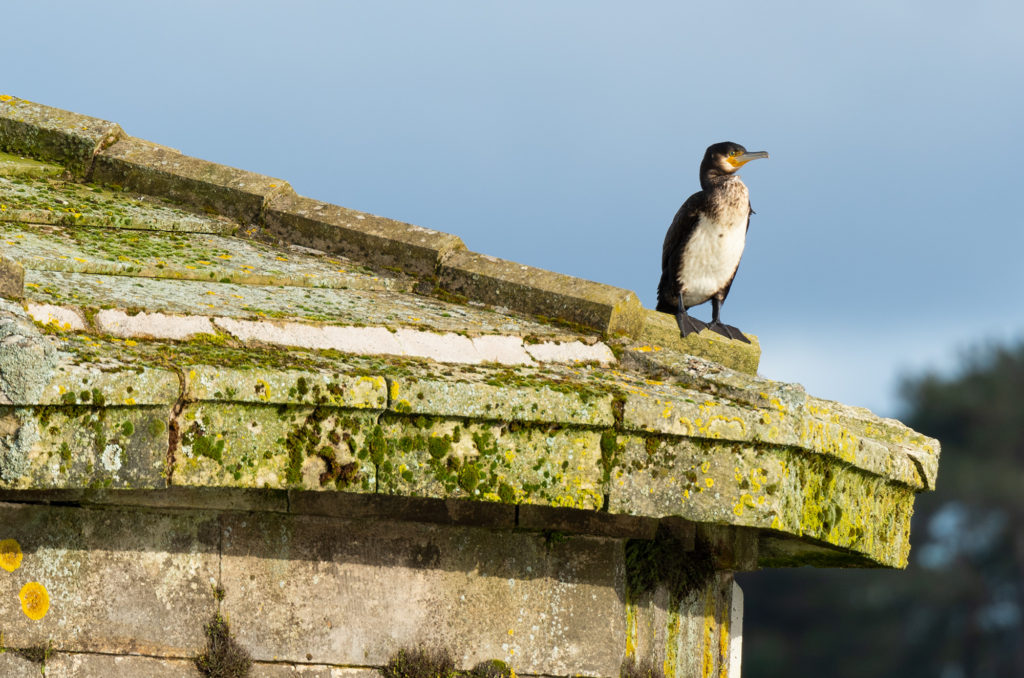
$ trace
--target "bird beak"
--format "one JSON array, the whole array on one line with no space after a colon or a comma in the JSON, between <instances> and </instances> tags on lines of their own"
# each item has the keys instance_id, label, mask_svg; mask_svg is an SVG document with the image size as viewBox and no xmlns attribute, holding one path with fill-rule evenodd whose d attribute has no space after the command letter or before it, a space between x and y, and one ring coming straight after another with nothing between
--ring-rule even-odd
<instances>
[{"instance_id":1,"label":"bird beak","mask_svg":"<svg viewBox=\"0 0 1024 678\"><path fill-rule=\"evenodd\" d=\"M739 155L728 158L729 163L734 167L738 168L755 159L768 158L769 156L767 152L763 151L756 152L746 152Z\"/></svg>"}]
</instances>

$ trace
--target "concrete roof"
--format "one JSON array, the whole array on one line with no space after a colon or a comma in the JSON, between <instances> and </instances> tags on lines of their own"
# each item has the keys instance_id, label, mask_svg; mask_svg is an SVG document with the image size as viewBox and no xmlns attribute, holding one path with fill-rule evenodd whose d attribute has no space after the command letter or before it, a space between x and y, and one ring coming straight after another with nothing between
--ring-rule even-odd
<instances>
[{"instance_id":1,"label":"concrete roof","mask_svg":"<svg viewBox=\"0 0 1024 678\"><path fill-rule=\"evenodd\" d=\"M2 95L0 99L0 366L0 488L8 492L141 490L172 487L302 489L470 500L505 506L565 507L632 518L645 525L666 517L734 526L757 537L756 564L869 564L900 567L906 563L914 494L934 488L940 445L895 421L808 395L801 387L756 376L759 348L706 333L681 341L672 318L643 308L635 293L470 252L459 237L297 196L285 181L210 163L126 134L118 125Z\"/></svg>"}]
</instances>

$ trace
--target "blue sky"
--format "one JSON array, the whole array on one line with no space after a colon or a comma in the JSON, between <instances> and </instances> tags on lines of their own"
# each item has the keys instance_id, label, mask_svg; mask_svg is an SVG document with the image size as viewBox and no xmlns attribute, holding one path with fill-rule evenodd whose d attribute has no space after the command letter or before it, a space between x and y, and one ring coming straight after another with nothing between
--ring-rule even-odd
<instances>
[{"instance_id":1,"label":"blue sky","mask_svg":"<svg viewBox=\"0 0 1024 678\"><path fill-rule=\"evenodd\" d=\"M697 188L697 166L707 144L728 139L772 155L743 170L756 211L744 257L722 319L762 338L764 376L803 383L813 394L895 415L897 373L947 365L966 347L984 341L1017 339L1024 328L1021 194L1024 94L1023 4L1008 2L797 3L549 2L176 2L12 3L4 7L3 64L0 92L118 122L129 132L207 159L287 179L302 194L457 234L474 250L635 290L646 305L653 307L663 233L680 203Z\"/></svg>"}]
</instances>

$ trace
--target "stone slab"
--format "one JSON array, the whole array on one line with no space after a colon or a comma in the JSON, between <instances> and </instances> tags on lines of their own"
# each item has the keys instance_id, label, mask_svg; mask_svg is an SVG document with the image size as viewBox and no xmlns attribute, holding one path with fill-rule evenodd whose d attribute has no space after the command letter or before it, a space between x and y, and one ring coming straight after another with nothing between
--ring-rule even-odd
<instances>
[{"instance_id":1,"label":"stone slab","mask_svg":"<svg viewBox=\"0 0 1024 678\"><path fill-rule=\"evenodd\" d=\"M157 658L138 656L115 656L96 654L56 652L46 661L45 678L202 678L190 659ZM38 668L34 678L39 677Z\"/></svg>"},{"instance_id":2,"label":"stone slab","mask_svg":"<svg viewBox=\"0 0 1024 678\"><path fill-rule=\"evenodd\" d=\"M541 383L532 384L524 377L509 376L504 380L497 376L484 383L394 377L388 381L391 390L389 408L395 412L507 421L547 423L580 424L590 426L610 426L614 425L613 397L606 393L591 393L581 389L563 389ZM517 383L518 379L527 383Z\"/></svg>"},{"instance_id":3,"label":"stone slab","mask_svg":"<svg viewBox=\"0 0 1024 678\"><path fill-rule=\"evenodd\" d=\"M465 250L463 241L456 236L291 194L275 196L269 203L265 212L263 237L342 255L377 266L393 267L417 276L434 276L441 261L452 253Z\"/></svg>"},{"instance_id":4,"label":"stone slab","mask_svg":"<svg viewBox=\"0 0 1024 678\"><path fill-rule=\"evenodd\" d=\"M644 319L642 329L636 337L640 342L632 348L646 347L649 351L652 347L665 347L672 348L686 354L699 356L741 372L753 375L757 372L761 352L758 338L754 335L746 334L750 344L727 338L708 329L681 339L674 315L645 309L643 315Z\"/></svg>"},{"instance_id":5,"label":"stone slab","mask_svg":"<svg viewBox=\"0 0 1024 678\"><path fill-rule=\"evenodd\" d=\"M187 156L145 140L129 137L124 137L96 155L91 178L95 182L121 186L153 196L164 197L174 201L235 218L246 224L257 224L266 200L274 196L293 193L290 185L283 180L265 176Z\"/></svg>"},{"instance_id":6,"label":"stone slab","mask_svg":"<svg viewBox=\"0 0 1024 678\"><path fill-rule=\"evenodd\" d=\"M7 489L46 489L100 487L133 488L156 488L165 486L169 407L86 407L82 406L21 408L0 406L0 487Z\"/></svg>"},{"instance_id":7,"label":"stone slab","mask_svg":"<svg viewBox=\"0 0 1024 678\"><path fill-rule=\"evenodd\" d=\"M443 289L475 301L564 321L606 334L638 335L643 325L643 307L633 292L472 252L455 252L441 263L439 283Z\"/></svg>"},{"instance_id":8,"label":"stone slab","mask_svg":"<svg viewBox=\"0 0 1024 678\"><path fill-rule=\"evenodd\" d=\"M2 93L0 97L0 149L62 164L79 176L85 176L96 152L118 140L124 134L118 124L35 103Z\"/></svg>"},{"instance_id":9,"label":"stone slab","mask_svg":"<svg viewBox=\"0 0 1024 678\"><path fill-rule=\"evenodd\" d=\"M226 592L223 607L238 641L262 661L305 662L360 666L383 666L400 647L447 646L463 669L490 658L507 660L518 672L553 675L618 675L625 633L621 595L622 543L599 538L569 537L554 544L540 535L402 523L348 522L307 517L237 517L225 523L223 581Z\"/></svg>"},{"instance_id":10,"label":"stone slab","mask_svg":"<svg viewBox=\"0 0 1024 678\"><path fill-rule=\"evenodd\" d=\"M55 650L72 650L119 654L147 654L156 656L189 657L206 644L202 626L216 611L213 589L218 573L219 522L208 514L166 514L31 505L0 504L1 538L17 540L23 555L19 568L0 574L0 618L4 619L4 642L13 647L28 647L52 642ZM39 582L48 591L49 607L42 619L30 619L21 609L18 592L28 582Z\"/></svg>"}]
</instances>

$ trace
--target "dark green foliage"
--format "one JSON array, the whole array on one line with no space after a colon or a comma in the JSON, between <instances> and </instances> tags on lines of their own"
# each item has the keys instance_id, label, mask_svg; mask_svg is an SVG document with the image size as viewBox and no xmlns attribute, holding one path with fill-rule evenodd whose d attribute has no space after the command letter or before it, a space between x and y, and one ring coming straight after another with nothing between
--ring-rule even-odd
<instances>
[{"instance_id":1,"label":"dark green foliage","mask_svg":"<svg viewBox=\"0 0 1024 678\"><path fill-rule=\"evenodd\" d=\"M195 657L193 661L200 674L206 678L246 678L250 675L253 662L248 652L238 644L230 634L228 622L218 613L204 628L207 639L206 651Z\"/></svg>"},{"instance_id":2,"label":"dark green foliage","mask_svg":"<svg viewBox=\"0 0 1024 678\"><path fill-rule=\"evenodd\" d=\"M680 541L672 537L662 529L653 540L634 539L627 542L625 548L626 581L628 594L632 600L652 591L659 585L665 586L669 592L671 605L676 606L691 592L704 586L714 574L715 568L711 553L707 545L698 540L690 550Z\"/></svg>"},{"instance_id":3,"label":"dark green foliage","mask_svg":"<svg viewBox=\"0 0 1024 678\"><path fill-rule=\"evenodd\" d=\"M384 678L454 678L457 674L453 659L448 651L444 649L434 649L416 648L399 650L381 671Z\"/></svg>"},{"instance_id":4,"label":"dark green foliage","mask_svg":"<svg viewBox=\"0 0 1024 678\"><path fill-rule=\"evenodd\" d=\"M511 678L512 674L512 669L508 664L500 660L492 659L492 660L481 662L471 670L465 673L468 678Z\"/></svg>"}]
</instances>

